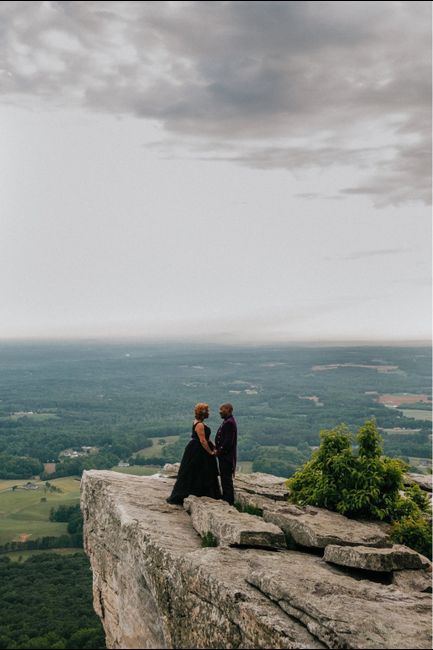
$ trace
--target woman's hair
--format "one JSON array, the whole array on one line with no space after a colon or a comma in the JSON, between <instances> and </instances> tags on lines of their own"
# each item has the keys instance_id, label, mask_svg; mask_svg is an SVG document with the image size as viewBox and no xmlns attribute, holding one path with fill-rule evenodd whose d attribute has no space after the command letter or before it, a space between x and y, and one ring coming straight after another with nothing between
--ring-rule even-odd
<instances>
[{"instance_id":1,"label":"woman's hair","mask_svg":"<svg viewBox=\"0 0 433 650\"><path fill-rule=\"evenodd\" d=\"M195 416L197 419L201 419L209 410L209 405L206 403L197 403L194 408Z\"/></svg>"}]
</instances>

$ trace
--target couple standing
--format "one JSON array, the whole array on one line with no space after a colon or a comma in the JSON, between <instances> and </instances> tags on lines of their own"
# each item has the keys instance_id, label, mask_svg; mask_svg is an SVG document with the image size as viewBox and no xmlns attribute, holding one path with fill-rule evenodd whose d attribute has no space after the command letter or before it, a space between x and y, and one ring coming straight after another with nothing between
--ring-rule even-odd
<instances>
[{"instance_id":1,"label":"couple standing","mask_svg":"<svg viewBox=\"0 0 433 650\"><path fill-rule=\"evenodd\" d=\"M172 492L166 502L174 504L182 504L184 499L189 495L206 496L217 499L223 499L233 506L234 500L233 478L236 466L237 432L237 426L233 414L233 406L228 403L222 404L218 410L223 421L217 432L214 445L210 439L211 430L203 421L209 417L209 406L205 403L198 403L195 407L195 419L193 423L191 440L186 447L181 462L177 479ZM218 481L218 472L221 476L222 496Z\"/></svg>"}]
</instances>

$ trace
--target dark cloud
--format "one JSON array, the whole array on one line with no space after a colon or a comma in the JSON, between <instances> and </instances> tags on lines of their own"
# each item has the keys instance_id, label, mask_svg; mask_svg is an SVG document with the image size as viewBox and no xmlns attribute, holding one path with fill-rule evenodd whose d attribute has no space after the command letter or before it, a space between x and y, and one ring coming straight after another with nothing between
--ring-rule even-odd
<instances>
[{"instance_id":1,"label":"dark cloud","mask_svg":"<svg viewBox=\"0 0 433 650\"><path fill-rule=\"evenodd\" d=\"M88 108L158 120L167 131L186 142L194 155L198 145L209 159L225 160L262 169L294 169L340 164L375 170L374 177L342 191L346 194L369 194L379 204L430 200L430 167L427 163L431 129L430 2L119 2L79 2L2 2L0 8L1 28L0 91L6 101L17 101L26 95L61 105L84 105ZM359 147L359 140L372 141L371 128L387 135L378 147ZM281 145L283 139L292 140L291 145Z\"/></svg>"}]
</instances>

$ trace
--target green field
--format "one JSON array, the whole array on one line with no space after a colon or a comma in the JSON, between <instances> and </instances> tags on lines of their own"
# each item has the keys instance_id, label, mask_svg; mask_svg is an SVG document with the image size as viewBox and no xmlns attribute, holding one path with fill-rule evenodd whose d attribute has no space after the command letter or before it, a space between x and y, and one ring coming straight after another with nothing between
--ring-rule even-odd
<instances>
[{"instance_id":1,"label":"green field","mask_svg":"<svg viewBox=\"0 0 433 650\"><path fill-rule=\"evenodd\" d=\"M22 485L25 481L16 480L0 481L0 545L13 541L23 541L45 536L59 536L67 533L67 523L49 521L49 513L51 508L60 505L71 505L79 502L80 492L80 481L72 477L53 479L50 483L61 489L62 493L45 492L45 483L41 481L31 481L40 487L36 490L11 492L10 488L15 485ZM42 497L46 497L46 502L41 502Z\"/></svg>"},{"instance_id":2,"label":"green field","mask_svg":"<svg viewBox=\"0 0 433 650\"><path fill-rule=\"evenodd\" d=\"M408 418L412 418L418 420L432 421L432 411L430 410L403 409L402 409L403 415Z\"/></svg>"},{"instance_id":3,"label":"green field","mask_svg":"<svg viewBox=\"0 0 433 650\"><path fill-rule=\"evenodd\" d=\"M162 469L160 465L148 465L144 466L134 465L129 467L121 467L115 466L110 469L112 470L121 473L134 475L141 476L149 476L154 474L158 472Z\"/></svg>"},{"instance_id":4,"label":"green field","mask_svg":"<svg viewBox=\"0 0 433 650\"><path fill-rule=\"evenodd\" d=\"M1 557L9 557L13 561L20 562L24 562L30 557L34 555L39 555L45 553L55 553L59 555L70 555L78 553L78 554L82 555L84 554L84 550L76 548L60 548L58 549L36 550L13 551L15 552L2 554Z\"/></svg>"},{"instance_id":5,"label":"green field","mask_svg":"<svg viewBox=\"0 0 433 650\"><path fill-rule=\"evenodd\" d=\"M156 437L149 438L152 442L152 447L147 447L133 454L134 457L139 456L145 458L162 457L162 450L165 445L173 443L177 441L179 437L178 435L175 435L162 438L160 436Z\"/></svg>"}]
</instances>

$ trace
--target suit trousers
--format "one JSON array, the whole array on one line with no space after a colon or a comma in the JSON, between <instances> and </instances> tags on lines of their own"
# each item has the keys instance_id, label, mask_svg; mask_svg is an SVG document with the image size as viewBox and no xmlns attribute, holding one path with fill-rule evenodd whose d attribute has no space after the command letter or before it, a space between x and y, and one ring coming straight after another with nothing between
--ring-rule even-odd
<instances>
[{"instance_id":1,"label":"suit trousers","mask_svg":"<svg viewBox=\"0 0 433 650\"><path fill-rule=\"evenodd\" d=\"M234 505L234 498L233 475L233 464L232 460L222 457L218 457L219 466L221 479L222 493L222 499L229 503L230 505Z\"/></svg>"}]
</instances>

